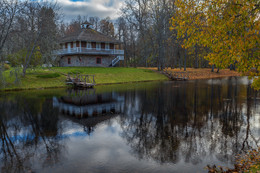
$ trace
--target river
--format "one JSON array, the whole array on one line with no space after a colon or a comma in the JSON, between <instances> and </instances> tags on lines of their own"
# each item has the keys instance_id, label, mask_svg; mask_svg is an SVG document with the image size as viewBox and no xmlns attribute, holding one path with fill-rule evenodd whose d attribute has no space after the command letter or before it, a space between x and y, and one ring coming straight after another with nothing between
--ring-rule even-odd
<instances>
[{"instance_id":1,"label":"river","mask_svg":"<svg viewBox=\"0 0 260 173\"><path fill-rule=\"evenodd\" d=\"M90 172L199 172L208 172L204 168L208 165L218 165L232 167L235 155L260 146L260 93L253 90L250 86L250 81L245 77L233 77L221 79L167 82L153 82L98 86L93 89L86 90L58 89L0 93L0 172Z\"/></svg>"}]
</instances>

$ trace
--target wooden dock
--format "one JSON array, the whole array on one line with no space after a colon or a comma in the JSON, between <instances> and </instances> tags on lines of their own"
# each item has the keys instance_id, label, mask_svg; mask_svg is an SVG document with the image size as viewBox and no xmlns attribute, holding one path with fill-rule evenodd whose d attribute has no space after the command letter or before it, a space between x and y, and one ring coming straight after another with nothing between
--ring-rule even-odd
<instances>
[{"instance_id":1,"label":"wooden dock","mask_svg":"<svg viewBox=\"0 0 260 173\"><path fill-rule=\"evenodd\" d=\"M189 74L186 72L170 72L166 70L166 71L163 72L166 76L172 80L181 80L182 81L189 80Z\"/></svg>"},{"instance_id":2,"label":"wooden dock","mask_svg":"<svg viewBox=\"0 0 260 173\"><path fill-rule=\"evenodd\" d=\"M93 88L96 84L94 77L94 75L88 75L72 74L68 74L67 76L66 83L67 85L71 85L77 88Z\"/></svg>"}]
</instances>

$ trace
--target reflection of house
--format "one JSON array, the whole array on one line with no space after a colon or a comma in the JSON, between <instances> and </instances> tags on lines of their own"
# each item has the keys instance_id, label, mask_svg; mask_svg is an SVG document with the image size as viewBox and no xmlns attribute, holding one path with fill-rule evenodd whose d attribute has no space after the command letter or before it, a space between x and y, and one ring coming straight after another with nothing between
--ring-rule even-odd
<instances>
[{"instance_id":1,"label":"reflection of house","mask_svg":"<svg viewBox=\"0 0 260 173\"><path fill-rule=\"evenodd\" d=\"M60 40L60 45L62 49L53 52L60 57L59 62L60 66L94 66L103 67L114 66L120 61L124 60L124 50L119 50L120 42L117 40L92 29L90 23L83 23L80 30L70 33Z\"/></svg>"},{"instance_id":2,"label":"reflection of house","mask_svg":"<svg viewBox=\"0 0 260 173\"><path fill-rule=\"evenodd\" d=\"M76 96L72 94L73 95L64 96L59 98L55 97L53 99L53 105L54 107L58 107L60 111L64 114L70 115L74 116L78 118L89 117L103 114L118 113L123 112L124 104L124 97L120 96L115 93L105 93L103 94L85 94L80 96L76 95Z\"/></svg>"}]
</instances>

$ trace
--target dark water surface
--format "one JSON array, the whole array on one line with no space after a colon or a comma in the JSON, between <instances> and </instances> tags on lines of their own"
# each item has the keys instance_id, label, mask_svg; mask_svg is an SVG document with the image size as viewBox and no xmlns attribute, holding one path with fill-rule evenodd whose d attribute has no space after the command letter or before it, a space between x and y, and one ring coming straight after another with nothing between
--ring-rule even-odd
<instances>
[{"instance_id":1,"label":"dark water surface","mask_svg":"<svg viewBox=\"0 0 260 173\"><path fill-rule=\"evenodd\" d=\"M232 78L183 82L143 83L105 86L101 86L91 90L83 91L78 91L66 89L28 91L26 92L0 93L0 172L89 172L206 172L204 167L209 164L213 164L225 166L231 166L234 161L234 155L260 145L260 94L250 88L247 78Z\"/></svg>"}]
</instances>

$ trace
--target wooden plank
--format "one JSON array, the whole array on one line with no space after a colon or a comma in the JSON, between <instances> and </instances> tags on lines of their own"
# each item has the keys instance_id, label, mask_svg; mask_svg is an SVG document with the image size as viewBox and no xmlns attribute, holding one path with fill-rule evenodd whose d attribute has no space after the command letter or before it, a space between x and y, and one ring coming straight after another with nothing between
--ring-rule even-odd
<instances>
[{"instance_id":1,"label":"wooden plank","mask_svg":"<svg viewBox=\"0 0 260 173\"><path fill-rule=\"evenodd\" d=\"M94 86L95 86L95 84L94 75L87 75L73 74L73 78L72 76L68 74L66 82L66 84L71 84L75 86L76 87L91 88ZM89 77L91 76L93 77L93 81L91 81Z\"/></svg>"}]
</instances>

